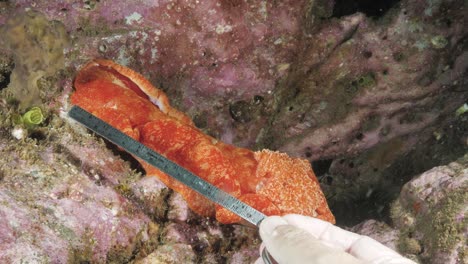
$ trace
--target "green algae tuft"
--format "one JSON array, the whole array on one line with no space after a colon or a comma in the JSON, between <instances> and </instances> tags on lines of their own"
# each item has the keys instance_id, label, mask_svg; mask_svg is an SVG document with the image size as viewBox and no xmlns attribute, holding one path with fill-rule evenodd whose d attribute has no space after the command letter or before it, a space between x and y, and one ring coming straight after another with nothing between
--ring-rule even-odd
<instances>
[{"instance_id":1,"label":"green algae tuft","mask_svg":"<svg viewBox=\"0 0 468 264\"><path fill-rule=\"evenodd\" d=\"M431 42L432 46L436 49L441 49L445 48L448 44L449 43L447 39L444 37L440 35L436 36L434 36L431 40Z\"/></svg>"}]
</instances>

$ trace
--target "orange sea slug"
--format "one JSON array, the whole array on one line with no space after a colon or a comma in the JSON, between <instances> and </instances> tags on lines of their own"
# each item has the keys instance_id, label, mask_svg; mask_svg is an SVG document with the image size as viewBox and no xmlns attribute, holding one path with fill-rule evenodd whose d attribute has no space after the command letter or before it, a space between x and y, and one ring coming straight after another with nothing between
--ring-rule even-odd
<instances>
[{"instance_id":1,"label":"orange sea slug","mask_svg":"<svg viewBox=\"0 0 468 264\"><path fill-rule=\"evenodd\" d=\"M268 215L281 215L293 213L316 217L334 223L334 217L329 209L318 182L307 160L292 158L285 154L268 150L254 152L223 143L201 132L186 115L170 106L167 96L139 74L125 67L108 60L93 60L85 65L77 74L74 84L76 90L71 97L72 103L80 106L137 140L239 199ZM224 208L211 202L199 194L148 164L140 161L147 175L156 176L168 186L182 195L191 209L201 216L215 216L220 223L235 223L241 220L238 216Z\"/></svg>"}]
</instances>

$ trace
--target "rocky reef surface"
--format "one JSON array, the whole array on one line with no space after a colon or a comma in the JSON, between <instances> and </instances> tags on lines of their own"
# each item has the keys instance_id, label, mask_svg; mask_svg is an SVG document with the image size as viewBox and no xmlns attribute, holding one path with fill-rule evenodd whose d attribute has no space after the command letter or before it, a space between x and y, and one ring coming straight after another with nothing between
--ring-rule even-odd
<instances>
[{"instance_id":1,"label":"rocky reef surface","mask_svg":"<svg viewBox=\"0 0 468 264\"><path fill-rule=\"evenodd\" d=\"M108 148L104 141L88 134L84 129L72 127L59 116L51 114L42 126L27 130L25 138L19 139L12 136L10 131L2 129L0 137L0 146L2 158L0 169L0 263L79 263L83 261L95 263L125 263L129 262L144 263L173 263L181 261L185 263L218 263L230 259L230 263L249 263L257 254L258 241L255 230L240 226L221 226L212 219L203 219L193 215L179 195L173 193L155 178L143 177L118 155ZM4 104L0 109L3 115L8 114Z\"/></svg>"},{"instance_id":2,"label":"rocky reef surface","mask_svg":"<svg viewBox=\"0 0 468 264\"><path fill-rule=\"evenodd\" d=\"M340 225L353 226L355 231L370 235L419 261L431 263L463 263L466 259L466 187L467 111L468 27L466 20L467 1L382 1L372 4L367 1L298 0L280 1L39 1L0 1L0 184L0 262L61 263L87 261L95 263L115 262L170 263L248 263L257 258L259 241L255 230L241 226L223 226L210 219L199 218L191 212L181 198L154 178L146 178L136 161L110 144L90 134L66 117L74 73L87 60L98 57L112 59L141 73L166 92L175 106L189 114L204 131L226 142L251 148L273 148L310 160Z\"/></svg>"},{"instance_id":3,"label":"rocky reef surface","mask_svg":"<svg viewBox=\"0 0 468 264\"><path fill-rule=\"evenodd\" d=\"M381 222L373 220L368 220L352 228L352 231L367 235L419 262L426 263L466 263L468 259L467 251L468 221L466 216L468 208L468 154L459 159L444 166L439 166L427 171L416 177L404 185L399 196L391 207L391 215L393 227Z\"/></svg>"}]
</instances>

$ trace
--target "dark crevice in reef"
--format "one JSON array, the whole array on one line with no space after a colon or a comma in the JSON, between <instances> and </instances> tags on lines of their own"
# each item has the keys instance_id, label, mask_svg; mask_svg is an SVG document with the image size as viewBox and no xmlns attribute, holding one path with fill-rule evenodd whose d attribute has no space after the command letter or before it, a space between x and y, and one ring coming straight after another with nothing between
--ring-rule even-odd
<instances>
[{"instance_id":1,"label":"dark crevice in reef","mask_svg":"<svg viewBox=\"0 0 468 264\"><path fill-rule=\"evenodd\" d=\"M10 82L10 76L14 66L13 60L5 54L4 54L0 52L0 90L2 90L8 86Z\"/></svg>"},{"instance_id":2,"label":"dark crevice in reef","mask_svg":"<svg viewBox=\"0 0 468 264\"><path fill-rule=\"evenodd\" d=\"M329 173L328 172L333 160L331 159L327 159L323 160L320 160L312 161L312 167L314 172L317 177L320 177L327 173ZM307 155L309 153L306 153L306 157Z\"/></svg>"},{"instance_id":3,"label":"dark crevice in reef","mask_svg":"<svg viewBox=\"0 0 468 264\"><path fill-rule=\"evenodd\" d=\"M445 165L456 160L467 152L465 143L468 133L468 113L459 116L442 127L438 128L428 140L416 145L412 151L396 160L385 172L382 177L391 179L393 184L399 187L411 180L413 176L417 175L437 166ZM399 175L399 177L391 177L394 175Z\"/></svg>"},{"instance_id":4,"label":"dark crevice in reef","mask_svg":"<svg viewBox=\"0 0 468 264\"><path fill-rule=\"evenodd\" d=\"M435 131L434 135L416 145L414 149L408 153L381 167L362 167L370 162L365 154L347 158L343 157L335 159L328 172L322 175L317 174L331 209L340 225L347 226L353 226L369 218L390 223L389 209L391 204L398 196L403 185L416 176L434 167L448 164L466 153L466 148L464 142L468 133L468 116L466 112ZM343 169L336 171L336 165L342 165Z\"/></svg>"},{"instance_id":5,"label":"dark crevice in reef","mask_svg":"<svg viewBox=\"0 0 468 264\"><path fill-rule=\"evenodd\" d=\"M396 5L400 0L377 1L373 0L357 0L353 1L345 0L336 0L333 10L333 17L340 17L350 15L359 12L364 13L367 17L378 18L382 16L390 9Z\"/></svg>"},{"instance_id":6,"label":"dark crevice in reef","mask_svg":"<svg viewBox=\"0 0 468 264\"><path fill-rule=\"evenodd\" d=\"M9 85L10 81L10 74L6 74L8 75L0 76L0 90L4 89L5 88Z\"/></svg>"},{"instance_id":7,"label":"dark crevice in reef","mask_svg":"<svg viewBox=\"0 0 468 264\"><path fill-rule=\"evenodd\" d=\"M105 143L107 148L111 150L114 154L120 157L124 160L128 162L129 162L130 168L136 172L145 175L145 172L142 166L132 155L128 153L123 150L119 149L119 147L112 143L107 140L104 140Z\"/></svg>"}]
</instances>

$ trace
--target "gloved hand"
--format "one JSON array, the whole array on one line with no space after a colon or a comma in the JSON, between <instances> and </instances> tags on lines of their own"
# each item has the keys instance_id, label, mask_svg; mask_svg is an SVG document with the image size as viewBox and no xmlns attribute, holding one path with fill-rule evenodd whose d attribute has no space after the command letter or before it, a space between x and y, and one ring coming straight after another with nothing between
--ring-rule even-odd
<instances>
[{"instance_id":1,"label":"gloved hand","mask_svg":"<svg viewBox=\"0 0 468 264\"><path fill-rule=\"evenodd\" d=\"M265 246L271 256L280 264L302 264L306 263L323 264L330 264L334 263L347 264L356 264L360 263L377 264L415 264L415 262L403 257L391 249L369 237L356 234L342 229L327 222L307 216L290 214L282 217L276 216L269 217L262 221L260 225L260 233L263 243L260 249L260 254ZM255 263L260 264L264 263L260 257Z\"/></svg>"}]
</instances>

